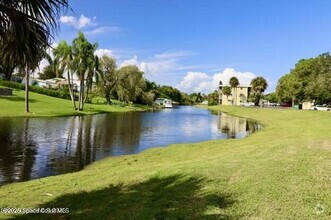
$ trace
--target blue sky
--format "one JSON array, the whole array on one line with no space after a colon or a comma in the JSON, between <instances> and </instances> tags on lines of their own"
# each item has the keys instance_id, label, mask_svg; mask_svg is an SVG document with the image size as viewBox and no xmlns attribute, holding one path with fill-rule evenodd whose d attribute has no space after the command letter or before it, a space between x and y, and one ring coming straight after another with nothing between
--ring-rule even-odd
<instances>
[{"instance_id":1,"label":"blue sky","mask_svg":"<svg viewBox=\"0 0 331 220\"><path fill-rule=\"evenodd\" d=\"M232 75L237 76L242 84L248 84L254 76L263 76L268 80L269 86L267 92L273 91L278 79L292 68L299 59L313 57L330 50L331 44L331 1L323 0L293 0L289 1L277 0L273 1L233 0L229 1L217 0L207 0L203 1L193 0L97 0L93 1L81 0L70 0L70 5L73 11L70 10L59 19L60 29L55 41L66 40L71 42L76 35L78 31L82 31L91 42L98 42L99 46L98 54L106 54L116 57L119 66L134 64L144 71L146 78L160 84L170 85L176 87L185 92L212 92L220 79L225 84Z\"/></svg>"}]
</instances>

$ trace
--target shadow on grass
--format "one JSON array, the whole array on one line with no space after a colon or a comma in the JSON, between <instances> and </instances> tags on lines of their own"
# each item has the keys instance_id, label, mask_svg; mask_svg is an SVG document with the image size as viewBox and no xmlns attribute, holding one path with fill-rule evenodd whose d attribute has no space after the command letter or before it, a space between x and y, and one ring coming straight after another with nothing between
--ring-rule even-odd
<instances>
[{"instance_id":1,"label":"shadow on grass","mask_svg":"<svg viewBox=\"0 0 331 220\"><path fill-rule=\"evenodd\" d=\"M25 101L25 98L13 95L14 96L0 96L0 99L6 99L10 101L16 101L21 102ZM28 101L33 103L38 101L35 99L28 99L30 100Z\"/></svg>"},{"instance_id":2,"label":"shadow on grass","mask_svg":"<svg viewBox=\"0 0 331 220\"><path fill-rule=\"evenodd\" d=\"M157 220L170 219L238 219L238 216L229 216L225 214L226 209L235 202L230 195L202 195L200 191L202 182L202 179L196 178L189 178L177 175L161 178L152 178L145 182L127 186L121 185L111 185L105 188L96 191L86 192L82 192L75 194L68 194L58 198L48 203L43 204L39 207L67 207L71 210L69 214L30 214L16 217L16 219L153 219Z\"/></svg>"}]
</instances>

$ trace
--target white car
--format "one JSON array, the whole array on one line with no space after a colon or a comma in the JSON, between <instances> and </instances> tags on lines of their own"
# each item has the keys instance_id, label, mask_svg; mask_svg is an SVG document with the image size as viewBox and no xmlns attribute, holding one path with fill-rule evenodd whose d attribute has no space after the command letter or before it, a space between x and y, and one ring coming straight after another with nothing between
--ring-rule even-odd
<instances>
[{"instance_id":1,"label":"white car","mask_svg":"<svg viewBox=\"0 0 331 220\"><path fill-rule=\"evenodd\" d=\"M310 110L314 110L327 111L331 111L331 108L324 105L316 105L312 107L311 106Z\"/></svg>"},{"instance_id":2,"label":"white car","mask_svg":"<svg viewBox=\"0 0 331 220\"><path fill-rule=\"evenodd\" d=\"M243 103L242 106L251 107L255 106L254 105L254 103L253 102L249 102L247 103Z\"/></svg>"}]
</instances>

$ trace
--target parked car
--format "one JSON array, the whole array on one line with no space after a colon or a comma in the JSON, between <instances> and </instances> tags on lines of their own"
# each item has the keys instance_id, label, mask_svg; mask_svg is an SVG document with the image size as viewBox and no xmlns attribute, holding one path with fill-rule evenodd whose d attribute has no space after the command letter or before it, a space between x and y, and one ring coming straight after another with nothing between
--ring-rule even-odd
<instances>
[{"instance_id":1,"label":"parked car","mask_svg":"<svg viewBox=\"0 0 331 220\"><path fill-rule=\"evenodd\" d=\"M278 103L270 103L269 106L275 107L279 107L281 105Z\"/></svg>"},{"instance_id":2,"label":"parked car","mask_svg":"<svg viewBox=\"0 0 331 220\"><path fill-rule=\"evenodd\" d=\"M280 106L283 107L292 107L292 104L290 103L281 103Z\"/></svg>"},{"instance_id":3,"label":"parked car","mask_svg":"<svg viewBox=\"0 0 331 220\"><path fill-rule=\"evenodd\" d=\"M316 105L312 107L311 106L310 110L314 110L327 111L331 111L331 108L326 106L327 105Z\"/></svg>"},{"instance_id":4,"label":"parked car","mask_svg":"<svg viewBox=\"0 0 331 220\"><path fill-rule=\"evenodd\" d=\"M248 103L243 103L242 106L250 107L254 107L254 103L252 102L246 102Z\"/></svg>"}]
</instances>

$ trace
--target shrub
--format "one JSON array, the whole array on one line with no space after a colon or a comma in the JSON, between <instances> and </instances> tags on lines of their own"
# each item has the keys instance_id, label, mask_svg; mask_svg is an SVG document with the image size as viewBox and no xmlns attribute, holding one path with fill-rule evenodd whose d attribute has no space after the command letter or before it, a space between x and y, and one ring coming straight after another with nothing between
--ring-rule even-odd
<instances>
[{"instance_id":1,"label":"shrub","mask_svg":"<svg viewBox=\"0 0 331 220\"><path fill-rule=\"evenodd\" d=\"M70 101L70 96L69 92L64 90L58 91L58 90L42 88L37 86L29 86L30 91L33 92L53 97L65 99L69 99ZM24 90L26 86L20 83L10 81L6 81L0 80L0 85L3 86L12 88L20 90Z\"/></svg>"}]
</instances>

